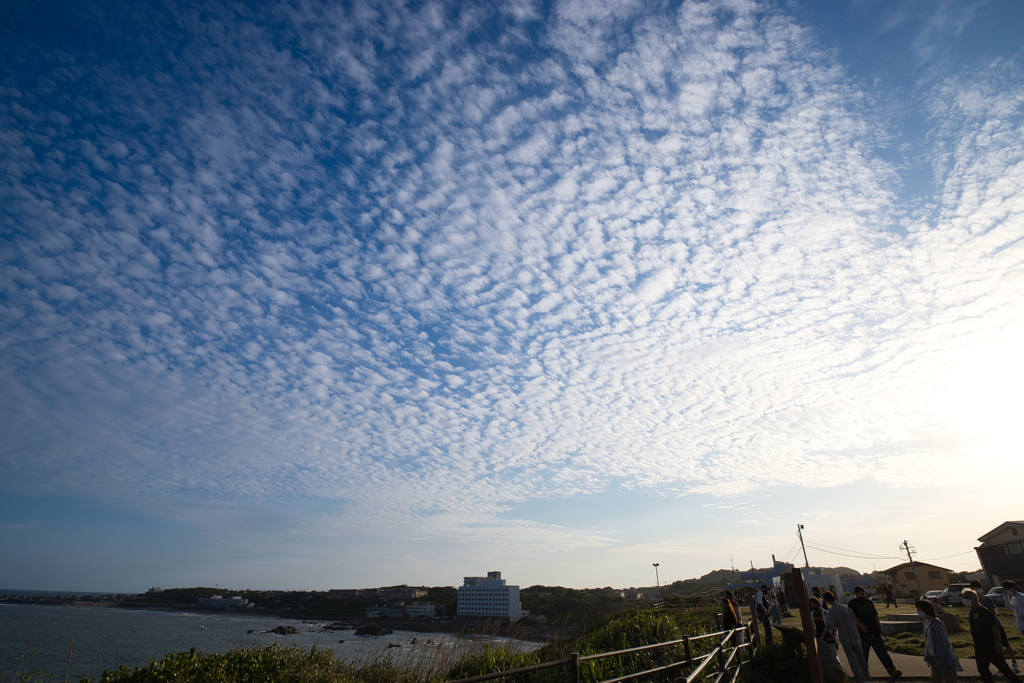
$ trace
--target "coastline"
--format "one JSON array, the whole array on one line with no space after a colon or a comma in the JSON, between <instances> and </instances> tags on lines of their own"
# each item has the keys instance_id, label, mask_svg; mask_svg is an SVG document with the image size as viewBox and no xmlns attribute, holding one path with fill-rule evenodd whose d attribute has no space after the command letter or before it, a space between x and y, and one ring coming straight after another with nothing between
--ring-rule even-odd
<instances>
[{"instance_id":1,"label":"coastline","mask_svg":"<svg viewBox=\"0 0 1024 683\"><path fill-rule=\"evenodd\" d=\"M558 629L534 628L524 633L509 625L486 621L478 623L458 624L450 620L433 621L393 620L376 620L345 615L292 611L285 612L272 610L244 611L232 611L201 609L190 606L153 605L133 603L57 600L8 599L2 602L10 604L58 607L93 607L131 611L204 613L252 618L297 621L305 623L329 623L339 625L338 631L358 628L369 623L395 630L423 633L441 633L460 634L467 637L476 636L500 637L537 643L547 643L565 639L571 635L571 629Z\"/></svg>"}]
</instances>

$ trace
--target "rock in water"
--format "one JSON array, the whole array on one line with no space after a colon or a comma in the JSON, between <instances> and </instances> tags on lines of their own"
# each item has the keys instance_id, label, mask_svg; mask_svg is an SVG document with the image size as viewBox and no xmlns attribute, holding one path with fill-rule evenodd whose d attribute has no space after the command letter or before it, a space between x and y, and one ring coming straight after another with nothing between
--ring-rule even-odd
<instances>
[{"instance_id":1,"label":"rock in water","mask_svg":"<svg viewBox=\"0 0 1024 683\"><path fill-rule=\"evenodd\" d=\"M296 627L288 625L282 625L271 629L270 633L281 634L279 635L297 634L298 630Z\"/></svg>"},{"instance_id":2,"label":"rock in water","mask_svg":"<svg viewBox=\"0 0 1024 683\"><path fill-rule=\"evenodd\" d=\"M376 624L367 624L355 630L355 635L369 635L376 636L393 634L393 630L389 628L384 628Z\"/></svg>"}]
</instances>

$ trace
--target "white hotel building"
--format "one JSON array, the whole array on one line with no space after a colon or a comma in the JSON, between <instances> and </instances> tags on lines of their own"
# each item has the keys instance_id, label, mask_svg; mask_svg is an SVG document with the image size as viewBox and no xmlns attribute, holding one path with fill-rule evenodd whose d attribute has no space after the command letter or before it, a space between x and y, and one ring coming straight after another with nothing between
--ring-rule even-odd
<instances>
[{"instance_id":1,"label":"white hotel building","mask_svg":"<svg viewBox=\"0 0 1024 683\"><path fill-rule=\"evenodd\" d=\"M457 617L487 617L508 619L512 623L520 618L519 585L510 586L502 579L500 571L487 572L487 577L464 577L464 585L458 588Z\"/></svg>"}]
</instances>

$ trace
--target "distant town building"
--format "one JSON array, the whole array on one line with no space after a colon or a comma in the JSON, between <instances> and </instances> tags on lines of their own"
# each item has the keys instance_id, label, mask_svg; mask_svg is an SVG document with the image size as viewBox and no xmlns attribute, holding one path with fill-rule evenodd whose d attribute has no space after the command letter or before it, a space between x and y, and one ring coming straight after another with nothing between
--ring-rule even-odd
<instances>
[{"instance_id":1,"label":"distant town building","mask_svg":"<svg viewBox=\"0 0 1024 683\"><path fill-rule=\"evenodd\" d=\"M931 590L940 590L945 588L949 583L950 570L922 562L915 562L913 567L908 561L882 571L887 581L892 584L896 598L917 598Z\"/></svg>"},{"instance_id":2,"label":"distant town building","mask_svg":"<svg viewBox=\"0 0 1024 683\"><path fill-rule=\"evenodd\" d=\"M427 596L427 591L419 588L364 588L360 589L332 589L327 592L328 597L339 597L390 600L413 600Z\"/></svg>"},{"instance_id":3,"label":"distant town building","mask_svg":"<svg viewBox=\"0 0 1024 683\"><path fill-rule=\"evenodd\" d=\"M977 539L982 543L975 550L987 576L990 586L999 586L1003 581L1010 580L1019 584L1024 583L1024 521L1007 521Z\"/></svg>"},{"instance_id":4,"label":"distant town building","mask_svg":"<svg viewBox=\"0 0 1024 683\"><path fill-rule=\"evenodd\" d=\"M501 571L491 571L484 577L464 577L464 585L458 588L457 609L457 617L486 617L506 619L513 622L520 618L520 608L519 585L509 586L501 577Z\"/></svg>"},{"instance_id":5,"label":"distant town building","mask_svg":"<svg viewBox=\"0 0 1024 683\"><path fill-rule=\"evenodd\" d=\"M378 597L384 600L413 600L427 596L427 591L421 589L401 588L399 589L378 589Z\"/></svg>"},{"instance_id":6,"label":"distant town building","mask_svg":"<svg viewBox=\"0 0 1024 683\"><path fill-rule=\"evenodd\" d=\"M436 608L434 604L415 602L405 606L406 616L410 618L434 618L436 614Z\"/></svg>"},{"instance_id":7,"label":"distant town building","mask_svg":"<svg viewBox=\"0 0 1024 683\"><path fill-rule=\"evenodd\" d=\"M225 609L227 610L236 609L240 610L249 607L249 601L239 596L225 598L219 595L215 595L208 597L200 597L197 601L197 606L215 609Z\"/></svg>"},{"instance_id":8,"label":"distant town building","mask_svg":"<svg viewBox=\"0 0 1024 683\"><path fill-rule=\"evenodd\" d=\"M383 616L387 618L398 619L402 619L406 617L406 608L403 602L397 601L392 604L383 608Z\"/></svg>"},{"instance_id":9,"label":"distant town building","mask_svg":"<svg viewBox=\"0 0 1024 683\"><path fill-rule=\"evenodd\" d=\"M159 587L151 587L151 588L147 590L147 594L155 594L163 592L163 589Z\"/></svg>"},{"instance_id":10,"label":"distant town building","mask_svg":"<svg viewBox=\"0 0 1024 683\"><path fill-rule=\"evenodd\" d=\"M383 608L377 606L366 608L366 616L369 618L378 618L383 616Z\"/></svg>"}]
</instances>

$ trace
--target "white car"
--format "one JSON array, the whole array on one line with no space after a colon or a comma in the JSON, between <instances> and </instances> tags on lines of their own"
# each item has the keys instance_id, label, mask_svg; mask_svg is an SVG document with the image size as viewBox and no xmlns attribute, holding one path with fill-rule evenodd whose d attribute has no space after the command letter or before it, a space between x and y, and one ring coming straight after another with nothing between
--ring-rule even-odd
<instances>
[{"instance_id":1,"label":"white car","mask_svg":"<svg viewBox=\"0 0 1024 683\"><path fill-rule=\"evenodd\" d=\"M1002 607L1006 606L1004 594L1004 589L1001 587L993 587L985 596L991 598L996 605Z\"/></svg>"}]
</instances>

